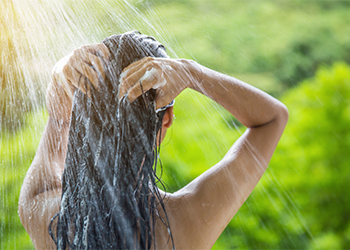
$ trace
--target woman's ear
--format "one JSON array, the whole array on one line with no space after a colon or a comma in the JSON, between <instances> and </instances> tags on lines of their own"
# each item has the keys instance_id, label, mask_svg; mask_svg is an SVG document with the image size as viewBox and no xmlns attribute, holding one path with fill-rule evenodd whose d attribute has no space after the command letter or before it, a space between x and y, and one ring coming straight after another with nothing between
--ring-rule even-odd
<instances>
[{"instance_id":1,"label":"woman's ear","mask_svg":"<svg viewBox=\"0 0 350 250\"><path fill-rule=\"evenodd\" d=\"M173 107L168 107L164 115L162 123L162 127L167 128L168 128L172 125L173 121Z\"/></svg>"}]
</instances>

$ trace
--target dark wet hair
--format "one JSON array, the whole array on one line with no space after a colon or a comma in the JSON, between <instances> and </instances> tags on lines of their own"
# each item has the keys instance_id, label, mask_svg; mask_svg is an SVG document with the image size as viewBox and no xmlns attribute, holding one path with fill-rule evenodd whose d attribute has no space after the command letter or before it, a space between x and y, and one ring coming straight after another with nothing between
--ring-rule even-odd
<instances>
[{"instance_id":1,"label":"dark wet hair","mask_svg":"<svg viewBox=\"0 0 350 250\"><path fill-rule=\"evenodd\" d=\"M89 97L78 90L74 96L65 167L62 179L62 194L60 211L52 220L49 231L56 244L58 249L150 249L152 245L156 247L154 239L155 220L159 215L159 209L164 210L165 218L160 218L168 229L169 235L174 248L171 232L163 201L156 184L158 180L155 169L157 165L157 134L160 130L165 110L155 112L155 91L151 90L145 93L131 104L125 95L119 102L118 97L119 78L123 69L130 64L147 56L156 57L167 57L164 46L157 42L154 38L135 32L131 32L120 35L116 35L108 38L103 41L111 53L111 59L106 64L106 79L100 83L100 91L92 90ZM82 83L94 88L86 78Z\"/></svg>"}]
</instances>

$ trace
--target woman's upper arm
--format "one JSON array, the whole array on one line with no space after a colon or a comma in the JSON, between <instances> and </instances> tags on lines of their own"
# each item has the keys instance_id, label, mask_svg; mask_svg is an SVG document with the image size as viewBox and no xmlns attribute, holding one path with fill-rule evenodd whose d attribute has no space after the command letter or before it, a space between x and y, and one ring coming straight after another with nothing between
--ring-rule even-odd
<instances>
[{"instance_id":1,"label":"woman's upper arm","mask_svg":"<svg viewBox=\"0 0 350 250\"><path fill-rule=\"evenodd\" d=\"M47 125L42 137L35 157L27 173L22 186L19 201L19 216L24 227L30 236L34 244L37 249L45 249L53 247L54 243L48 232L48 227L53 216L59 211L61 196L61 178L64 167L67 140L69 127L66 125L59 124L50 117Z\"/></svg>"},{"instance_id":2,"label":"woman's upper arm","mask_svg":"<svg viewBox=\"0 0 350 250\"><path fill-rule=\"evenodd\" d=\"M203 244L201 247L206 248L210 248L215 242L229 222L233 217L248 197L262 176L266 169L279 140L288 119L288 110L282 105L281 110L276 119L264 125L247 129L245 133L239 138L221 161L191 182L185 187L173 194L169 200L173 204L177 203L177 205L169 206L178 209L173 211L177 225L181 224L187 233L184 233L183 237L190 237L192 242Z\"/></svg>"},{"instance_id":3,"label":"woman's upper arm","mask_svg":"<svg viewBox=\"0 0 350 250\"><path fill-rule=\"evenodd\" d=\"M50 249L56 247L48 232L48 227L51 221L51 219L55 214L59 212L61 196L61 186L59 173L49 170L48 166L50 162L43 166L44 162L40 161L37 154L36 160L34 160L29 170L23 183L19 200L19 214L21 222L29 235L36 249Z\"/></svg>"}]
</instances>

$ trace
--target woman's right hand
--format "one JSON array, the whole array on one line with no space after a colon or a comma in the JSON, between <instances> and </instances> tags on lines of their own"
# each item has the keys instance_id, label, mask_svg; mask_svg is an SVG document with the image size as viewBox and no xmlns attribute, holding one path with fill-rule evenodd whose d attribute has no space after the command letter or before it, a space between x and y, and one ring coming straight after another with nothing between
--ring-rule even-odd
<instances>
[{"instance_id":1,"label":"woman's right hand","mask_svg":"<svg viewBox=\"0 0 350 250\"><path fill-rule=\"evenodd\" d=\"M108 61L110 53L106 46L102 43L97 43L99 44L86 45L77 49L57 62L53 69L52 80L48 88L46 98L47 106L50 116L54 118L55 120L63 122L69 122L71 113L73 96L76 88L89 95L90 91L89 84L85 84L87 79L93 84L96 89L99 89L99 82L104 79L105 75L104 62Z\"/></svg>"}]
</instances>

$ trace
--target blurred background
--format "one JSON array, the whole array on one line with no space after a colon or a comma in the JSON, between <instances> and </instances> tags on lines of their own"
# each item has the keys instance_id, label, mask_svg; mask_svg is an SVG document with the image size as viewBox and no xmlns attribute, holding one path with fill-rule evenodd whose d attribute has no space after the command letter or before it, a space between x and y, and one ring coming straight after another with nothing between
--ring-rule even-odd
<instances>
[{"instance_id":1,"label":"blurred background","mask_svg":"<svg viewBox=\"0 0 350 250\"><path fill-rule=\"evenodd\" d=\"M54 0L1 0L0 7L0 249L33 249L30 239L19 221L17 205L20 189L27 170L34 156L47 119L44 96L53 65L62 57L81 45L98 42L111 35L132 30L137 30L153 36L166 46L171 57L193 59L208 67L243 80L267 92L287 105L290 113L290 119L267 171L256 188L225 230L215 245L213 249L350 249L350 200L348 194L350 179L350 1L288 0L284 1L186 0ZM174 192L219 161L234 142L246 129L220 106L193 91L187 90L178 97L174 109L176 119L161 148L162 175L167 191Z\"/></svg>"}]
</instances>

